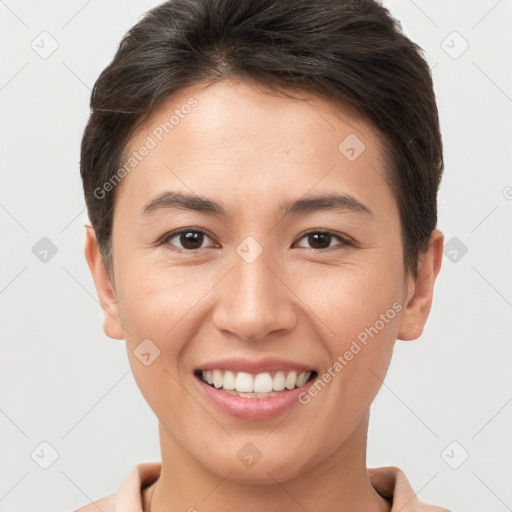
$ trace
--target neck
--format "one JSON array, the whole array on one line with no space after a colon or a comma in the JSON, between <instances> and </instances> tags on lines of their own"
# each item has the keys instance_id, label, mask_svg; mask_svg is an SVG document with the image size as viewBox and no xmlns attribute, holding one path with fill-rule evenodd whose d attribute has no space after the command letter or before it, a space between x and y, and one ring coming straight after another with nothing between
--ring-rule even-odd
<instances>
[{"instance_id":1,"label":"neck","mask_svg":"<svg viewBox=\"0 0 512 512\"><path fill-rule=\"evenodd\" d=\"M366 448L369 413L368 411L346 441L325 459L294 477L282 482L276 481L272 484L250 484L235 482L229 479L229 475L221 475L211 472L188 454L160 424L160 438L162 454L162 467L160 476L149 493L151 497L151 512L169 512L186 511L215 512L221 510L225 512L238 512L242 507L245 512L280 512L287 510L318 512L326 510L340 511L359 509L369 512L389 512L390 504L376 492L370 483L366 468ZM147 498L144 510L148 510Z\"/></svg>"}]
</instances>

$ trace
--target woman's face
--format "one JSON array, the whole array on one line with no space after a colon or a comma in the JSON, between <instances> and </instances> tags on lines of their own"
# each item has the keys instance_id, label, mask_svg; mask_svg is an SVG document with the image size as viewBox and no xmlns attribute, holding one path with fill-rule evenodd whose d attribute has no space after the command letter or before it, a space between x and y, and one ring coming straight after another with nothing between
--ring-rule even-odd
<instances>
[{"instance_id":1,"label":"woman's face","mask_svg":"<svg viewBox=\"0 0 512 512\"><path fill-rule=\"evenodd\" d=\"M105 321L105 330L110 337L125 339L132 371L143 395L161 422L162 445L220 475L243 481L274 482L270 474L287 480L339 452L361 424L385 374L397 336L407 338L403 317L414 281L404 274L400 221L396 201L386 179L382 152L372 127L357 115L335 109L331 103L310 94L305 102L265 93L246 82L226 81L208 86L194 86L167 101L131 141L126 155L129 171L118 186L113 226L113 286L116 294ZM241 397L217 386L247 390L256 383L256 390L273 396ZM213 387L201 379L202 370L206 379L214 379ZM292 371L305 375L294 381ZM315 379L303 384L310 371Z\"/></svg>"}]
</instances>

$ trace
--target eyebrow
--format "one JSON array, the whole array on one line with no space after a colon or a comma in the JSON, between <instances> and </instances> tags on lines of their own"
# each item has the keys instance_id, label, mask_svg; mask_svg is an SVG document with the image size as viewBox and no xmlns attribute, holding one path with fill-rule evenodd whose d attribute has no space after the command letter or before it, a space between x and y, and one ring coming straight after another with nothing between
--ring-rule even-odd
<instances>
[{"instance_id":1,"label":"eyebrow","mask_svg":"<svg viewBox=\"0 0 512 512\"><path fill-rule=\"evenodd\" d=\"M332 194L312 195L303 197L293 201L287 201L281 204L279 208L283 215L312 213L325 210L346 211L364 214L373 217L371 209L351 195L342 193L330 193ZM149 216L158 212L176 208L195 211L203 213L219 215L226 218L229 214L222 204L210 199L196 195L167 191L159 195L144 206L142 210L142 216Z\"/></svg>"}]
</instances>

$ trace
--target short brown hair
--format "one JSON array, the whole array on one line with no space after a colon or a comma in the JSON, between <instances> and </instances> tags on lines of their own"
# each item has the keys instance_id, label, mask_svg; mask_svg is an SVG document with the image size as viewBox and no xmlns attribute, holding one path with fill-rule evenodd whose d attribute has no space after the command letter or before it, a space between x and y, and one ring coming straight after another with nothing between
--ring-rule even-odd
<instances>
[{"instance_id":1,"label":"short brown hair","mask_svg":"<svg viewBox=\"0 0 512 512\"><path fill-rule=\"evenodd\" d=\"M107 268L111 268L111 236L115 189L99 198L96 191L113 176L122 164L123 153L136 129L171 95L200 81L213 82L232 77L251 80L273 90L300 89L325 96L341 106L350 105L363 114L378 130L385 143L389 182L394 191L400 213L405 269L416 276L419 251L427 250L431 233L437 225L437 194L443 170L443 150L431 73L420 48L403 34L400 23L377 1L367 0L170 0L151 10L124 36L112 61L100 75L93 88L90 104L91 112L82 140L80 168L89 218L95 230L102 258Z\"/></svg>"}]
</instances>

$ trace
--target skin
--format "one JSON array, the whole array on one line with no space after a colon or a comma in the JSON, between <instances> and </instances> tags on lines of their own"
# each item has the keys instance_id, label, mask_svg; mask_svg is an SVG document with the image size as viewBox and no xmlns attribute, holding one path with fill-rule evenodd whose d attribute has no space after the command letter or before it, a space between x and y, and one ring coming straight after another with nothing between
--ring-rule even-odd
<instances>
[{"instance_id":1,"label":"skin","mask_svg":"<svg viewBox=\"0 0 512 512\"><path fill-rule=\"evenodd\" d=\"M385 377L396 339L413 340L421 334L430 310L434 284L441 266L443 235L438 229L433 232L429 249L421 254L416 278L404 272L400 221L395 197L387 182L382 147L373 126L350 109L342 109L317 96L303 93L301 101L272 94L245 81L228 80L211 85L197 84L166 101L131 141L127 152L140 148L152 130L192 96L199 102L118 186L114 213L112 274L107 273L100 257L93 228L88 228L85 253L105 315L104 330L108 337L126 340L127 354L139 388L158 418L163 463L161 475L152 489L151 511L183 511L193 507L201 511L252 511L389 510L391 505L372 488L366 469L366 443L369 408ZM353 340L397 302L402 308L335 377L309 402L271 420L253 421L238 419L217 410L198 389L192 371L208 361L237 356L258 359L266 354L308 364L321 374L349 349ZM325 210L282 216L278 207L283 202L332 191L349 194L368 207L373 215L349 210ZM225 206L227 217L173 207L144 216L143 207L165 190L205 196ZM205 230L209 235L198 241L196 251L184 248L184 237L176 236L159 245L163 235L189 228ZM365 143L365 151L354 161L348 160L337 147L351 133ZM261 246L263 253L249 265L235 250L247 236L252 236ZM143 339L149 339L160 348L160 355L147 367L133 353ZM261 459L249 469L238 459L237 452L249 441L262 453ZM319 246L306 234L325 228L350 241L346 244L334 236Z\"/></svg>"}]
</instances>

